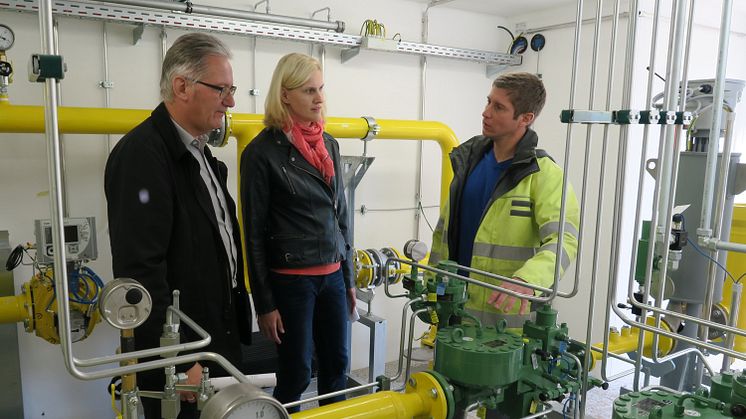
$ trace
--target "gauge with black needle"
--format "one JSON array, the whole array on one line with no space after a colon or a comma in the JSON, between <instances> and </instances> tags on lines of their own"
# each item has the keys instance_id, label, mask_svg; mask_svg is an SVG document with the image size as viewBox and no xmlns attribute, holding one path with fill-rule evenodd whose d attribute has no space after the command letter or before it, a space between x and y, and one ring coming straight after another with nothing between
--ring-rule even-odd
<instances>
[{"instance_id":1,"label":"gauge with black needle","mask_svg":"<svg viewBox=\"0 0 746 419\"><path fill-rule=\"evenodd\" d=\"M13 31L6 25L0 23L0 51L4 51L10 49L14 43L15 37Z\"/></svg>"}]
</instances>

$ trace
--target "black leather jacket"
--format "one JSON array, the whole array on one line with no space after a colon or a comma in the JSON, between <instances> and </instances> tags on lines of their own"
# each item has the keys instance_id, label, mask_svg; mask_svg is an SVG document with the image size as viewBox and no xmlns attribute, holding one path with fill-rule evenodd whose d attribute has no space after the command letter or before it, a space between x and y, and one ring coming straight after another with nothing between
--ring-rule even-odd
<instances>
[{"instance_id":1,"label":"black leather jacket","mask_svg":"<svg viewBox=\"0 0 746 419\"><path fill-rule=\"evenodd\" d=\"M265 314L275 309L275 302L267 280L270 268L299 268L341 262L346 288L352 287L352 250L348 227L348 216L341 173L339 146L336 140L324 132L324 142L334 163L335 175L330 185L325 182L318 171L296 149L281 130L266 127L244 150L241 157L241 197L247 265L253 300L258 314Z\"/></svg>"}]
</instances>

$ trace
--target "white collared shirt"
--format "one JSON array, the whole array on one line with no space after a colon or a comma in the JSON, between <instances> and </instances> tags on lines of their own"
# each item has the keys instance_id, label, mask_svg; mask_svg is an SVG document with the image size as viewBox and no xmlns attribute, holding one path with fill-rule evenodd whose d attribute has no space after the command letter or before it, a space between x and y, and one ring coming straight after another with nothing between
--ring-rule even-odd
<instances>
[{"instance_id":1,"label":"white collared shirt","mask_svg":"<svg viewBox=\"0 0 746 419\"><path fill-rule=\"evenodd\" d=\"M195 138L190 134L175 121L172 119L182 141L186 147L199 163L200 167L200 175L209 193L218 223L218 228L229 262L233 289L237 287L236 271L237 269L237 251L235 243L233 239L233 227L225 195L219 186L219 182L208 163L204 154L204 148L208 138L208 133Z\"/></svg>"}]
</instances>

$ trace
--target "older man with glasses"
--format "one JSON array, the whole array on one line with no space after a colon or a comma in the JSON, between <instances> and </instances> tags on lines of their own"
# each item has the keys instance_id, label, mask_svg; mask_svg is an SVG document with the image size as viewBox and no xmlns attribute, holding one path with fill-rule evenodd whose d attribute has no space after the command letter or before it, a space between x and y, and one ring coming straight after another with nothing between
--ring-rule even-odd
<instances>
[{"instance_id":1,"label":"older man with glasses","mask_svg":"<svg viewBox=\"0 0 746 419\"><path fill-rule=\"evenodd\" d=\"M211 344L202 350L219 353L237 366L241 360L241 343L251 343L251 310L243 276L242 250L235 204L226 187L227 171L225 164L214 158L206 144L209 132L222 126L226 110L235 105L230 51L222 42L210 35L194 33L179 37L167 52L162 68L160 91L163 101L146 120L123 137L112 151L106 165L105 181L114 276L135 278L146 287L153 299L153 309L147 321L135 330L135 350L158 347L166 312L173 290L180 289L180 308L212 336ZM224 370L217 365L208 362L176 366L178 372L186 372L189 384L198 384L204 367L209 366L211 376L224 375ZM162 369L138 373L138 387L142 390L162 390L165 382ZM194 393L183 392L180 418L198 418ZM145 398L143 402L146 418L160 418L160 400ZM181 342L198 340L192 329L181 327Z\"/></svg>"}]
</instances>

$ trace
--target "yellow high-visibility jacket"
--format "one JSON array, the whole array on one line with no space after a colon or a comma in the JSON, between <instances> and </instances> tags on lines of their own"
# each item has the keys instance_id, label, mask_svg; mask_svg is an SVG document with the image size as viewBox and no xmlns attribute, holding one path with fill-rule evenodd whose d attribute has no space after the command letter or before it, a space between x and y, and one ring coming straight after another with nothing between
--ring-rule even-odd
<instances>
[{"instance_id":1,"label":"yellow high-visibility jacket","mask_svg":"<svg viewBox=\"0 0 746 419\"><path fill-rule=\"evenodd\" d=\"M563 171L544 151L535 149L539 138L533 130L529 129L518 144L512 163L499 180L482 216L474 241L471 267L508 277L517 277L529 283L550 288L553 283L557 250L562 192ZM460 205L463 189L468 176L487 151L493 149L492 139L482 136L476 136L454 149L450 155L454 176L450 187L448 199L441 203L440 217L433 235L432 248L429 263L434 267L440 260L457 260ZM577 252L577 240L579 220L579 211L577 199L570 185L568 185L563 245L561 256L561 275L569 267ZM486 301L493 291L483 287L469 285L469 299L465 308L490 313L500 313ZM472 278L495 284L502 282L472 273ZM520 307L516 303L514 313Z\"/></svg>"}]
</instances>

